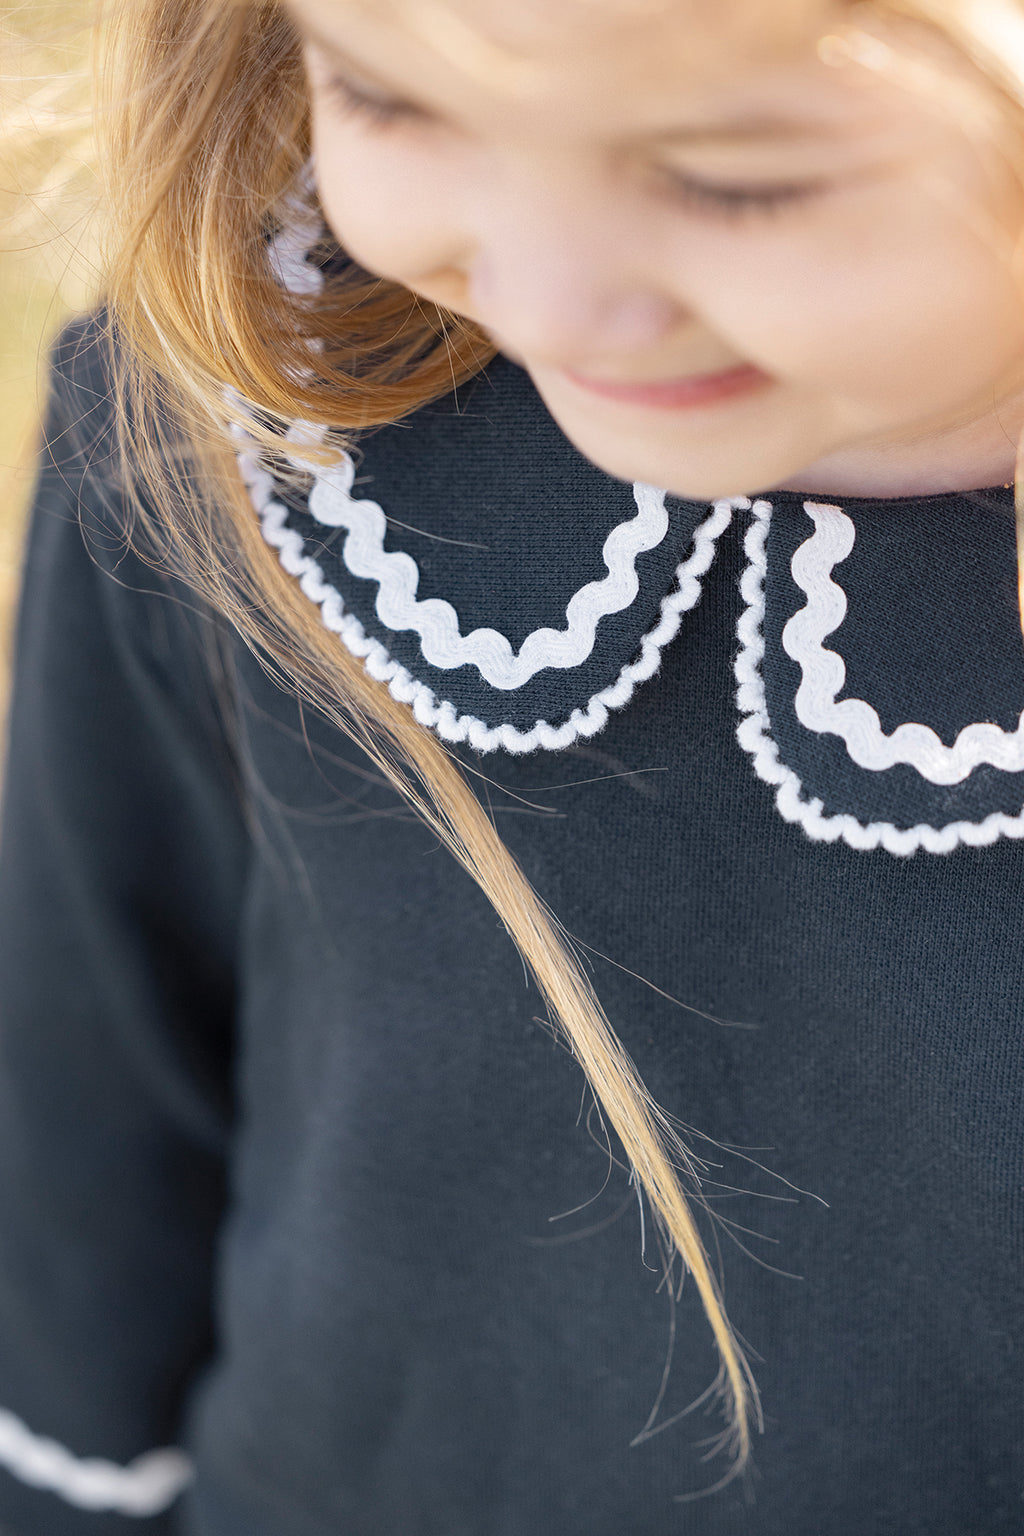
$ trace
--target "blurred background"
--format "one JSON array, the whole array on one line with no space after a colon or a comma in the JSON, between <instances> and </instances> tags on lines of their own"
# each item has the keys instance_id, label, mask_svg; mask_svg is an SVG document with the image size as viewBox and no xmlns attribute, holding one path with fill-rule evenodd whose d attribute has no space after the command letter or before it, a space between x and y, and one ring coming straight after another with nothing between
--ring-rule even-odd
<instances>
[{"instance_id":1,"label":"blurred background","mask_svg":"<svg viewBox=\"0 0 1024 1536\"><path fill-rule=\"evenodd\" d=\"M0 711L4 711L25 512L32 484L49 341L65 318L93 302L98 282L99 212L90 127L88 77L92 0L0 0Z\"/></svg>"}]
</instances>

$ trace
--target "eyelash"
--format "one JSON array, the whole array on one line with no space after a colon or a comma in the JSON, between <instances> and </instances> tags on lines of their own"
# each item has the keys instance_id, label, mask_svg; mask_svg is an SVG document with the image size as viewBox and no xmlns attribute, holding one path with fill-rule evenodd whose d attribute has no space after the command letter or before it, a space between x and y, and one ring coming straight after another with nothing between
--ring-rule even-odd
<instances>
[{"instance_id":1,"label":"eyelash","mask_svg":"<svg viewBox=\"0 0 1024 1536\"><path fill-rule=\"evenodd\" d=\"M768 188L752 188L715 186L671 173L668 178L670 194L691 205L708 209L725 218L741 218L746 215L769 215L810 199L825 190L821 183L792 184Z\"/></svg>"},{"instance_id":2,"label":"eyelash","mask_svg":"<svg viewBox=\"0 0 1024 1536\"><path fill-rule=\"evenodd\" d=\"M334 102L345 114L362 120L371 126L382 128L392 126L398 122L424 116L414 106L375 97L360 90L354 85L339 77L331 77L327 83L328 93Z\"/></svg>"},{"instance_id":3,"label":"eyelash","mask_svg":"<svg viewBox=\"0 0 1024 1536\"><path fill-rule=\"evenodd\" d=\"M769 188L752 188L715 186L672 172L665 172L665 179L670 195L682 202L730 219L759 214L768 215L811 198L825 190L821 183L792 184ZM413 105L373 97L338 76L328 81L328 90L336 105L347 115L378 131L394 128L400 123L426 119L427 115Z\"/></svg>"}]
</instances>

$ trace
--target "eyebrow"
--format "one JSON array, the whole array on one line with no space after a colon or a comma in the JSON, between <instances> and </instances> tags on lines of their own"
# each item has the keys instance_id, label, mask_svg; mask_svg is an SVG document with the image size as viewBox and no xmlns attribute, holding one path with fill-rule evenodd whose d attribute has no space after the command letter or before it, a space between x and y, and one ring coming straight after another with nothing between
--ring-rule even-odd
<instances>
[{"instance_id":1,"label":"eyebrow","mask_svg":"<svg viewBox=\"0 0 1024 1536\"><path fill-rule=\"evenodd\" d=\"M815 137L836 137L836 127L827 122L763 112L745 114L715 122L680 126L648 132L644 137L662 149L703 146L702 145L800 142ZM305 41L312 44L335 65L387 96L400 100L406 99L406 95L346 52L343 47L304 22L300 22L292 15Z\"/></svg>"}]
</instances>

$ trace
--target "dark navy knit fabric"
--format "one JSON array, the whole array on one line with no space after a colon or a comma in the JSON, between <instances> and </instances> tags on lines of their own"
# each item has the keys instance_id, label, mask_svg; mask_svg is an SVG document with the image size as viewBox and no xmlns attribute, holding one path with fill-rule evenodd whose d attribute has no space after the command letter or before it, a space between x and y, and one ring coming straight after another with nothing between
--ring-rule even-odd
<instances>
[{"instance_id":1,"label":"dark navy knit fabric","mask_svg":"<svg viewBox=\"0 0 1024 1536\"><path fill-rule=\"evenodd\" d=\"M703 1401L717 1364L694 1288L662 1285L657 1244L571 1056L543 1024L543 1007L489 904L340 733L300 707L223 628L160 572L125 553L110 463L109 410L92 331L71 332L61 353L21 615L0 863L0 1526L15 1536L999 1536L1024 1531L1024 847L1012 826L1024 800L1012 739L1023 703L1009 493L850 504L841 509L856 537L843 562L815 553L851 536L837 513L816 527L807 497L751 497L720 535L700 600L682 618L657 670L602 729L559 752L456 749L499 831L548 905L575 938L616 1030L656 1100L684 1125L705 1165L705 1232L763 1395L764 1428L748 1476L693 1502L726 1469L705 1458L721 1422ZM464 454L457 410L441 405L361 445L360 476L465 632L489 623L517 643L600 577L602 545L631 490L578 461L533 402L523 379L502 363L470 395ZM861 768L842 736L806 726L796 696L823 648L846 665L839 698L860 699L876 711L882 736L909 722L929 726L943 750L921 761L946 777L958 732L998 726L997 756L939 787L916 767ZM192 1481L155 1514L83 1506L66 1495L82 1459L118 1467L176 1445L189 1459ZM638 571L642 631L675 581L707 506L676 503L671 534ZM859 827L978 826L944 853L855 846ZM790 621L839 589L847 613L819 644ZM637 633L600 621L594 643L608 674L632 661ZM31 1476L25 1434L62 1447L64 1487ZM377 609L338 556L331 575L369 624Z\"/></svg>"}]
</instances>

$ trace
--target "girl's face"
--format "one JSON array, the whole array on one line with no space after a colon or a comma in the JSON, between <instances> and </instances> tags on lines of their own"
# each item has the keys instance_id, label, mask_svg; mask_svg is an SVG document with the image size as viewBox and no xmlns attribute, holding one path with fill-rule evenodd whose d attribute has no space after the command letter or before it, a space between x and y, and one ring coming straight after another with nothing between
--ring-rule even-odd
<instances>
[{"instance_id":1,"label":"girl's face","mask_svg":"<svg viewBox=\"0 0 1024 1536\"><path fill-rule=\"evenodd\" d=\"M1024 424L1024 298L1011 266L1022 213L1010 176L986 132L968 134L988 100L968 70L923 30L845 35L845 15L818 0L288 0L305 46L311 88L317 173L324 211L340 242L361 265L479 323L529 374L568 438L606 471L702 499L789 484L821 493L881 495L963 488L1011 478L1017 438Z\"/></svg>"}]
</instances>

